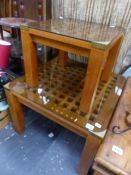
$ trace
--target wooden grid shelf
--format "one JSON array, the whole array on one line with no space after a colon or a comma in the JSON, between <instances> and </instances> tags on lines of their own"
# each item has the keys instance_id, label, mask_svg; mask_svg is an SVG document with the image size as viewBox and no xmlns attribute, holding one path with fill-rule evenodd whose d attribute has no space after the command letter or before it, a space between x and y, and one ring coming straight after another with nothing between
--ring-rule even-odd
<instances>
[{"instance_id":1,"label":"wooden grid shelf","mask_svg":"<svg viewBox=\"0 0 131 175\"><path fill-rule=\"evenodd\" d=\"M39 67L39 83L37 88L28 87L24 77L21 77L5 85L5 90L9 105L9 108L13 124L17 132L22 133L25 129L24 115L23 111L22 104L38 112L43 116L48 118L66 128L87 139L82 153L82 154L78 169L79 175L83 170L86 174L91 165L95 154L107 130L109 124L117 103L120 96L125 83L125 79L121 76L117 76L113 75L110 77L108 82L100 81L97 90L95 99L91 113L82 113L80 110L80 106L81 94L84 84L87 65L81 63L77 63L72 61L68 61L67 65L63 67L59 65L59 61L53 60L44 65L41 64ZM92 130L86 126L90 126L93 128ZM88 158L91 157L91 159Z\"/></svg>"},{"instance_id":2,"label":"wooden grid shelf","mask_svg":"<svg viewBox=\"0 0 131 175\"><path fill-rule=\"evenodd\" d=\"M86 71L86 69L87 65L81 63L70 61L68 63L65 67L59 66L56 59L54 60L49 62L48 64L40 66L39 71L39 84L38 88L30 88L26 85L24 77L15 81L14 82L10 84L10 88L16 95L16 93L39 105L57 115L69 121L74 123L79 126L85 128L86 125L88 121L88 117L86 116L90 115L90 122L93 122L98 119L104 107L106 101L113 92L115 96L114 89L117 81L117 77L113 75L110 78L108 82L102 81L100 81L97 91L94 104L93 109L91 114L86 113L82 113L80 110L80 102L81 94L84 83L84 78Z\"/></svg>"}]
</instances>

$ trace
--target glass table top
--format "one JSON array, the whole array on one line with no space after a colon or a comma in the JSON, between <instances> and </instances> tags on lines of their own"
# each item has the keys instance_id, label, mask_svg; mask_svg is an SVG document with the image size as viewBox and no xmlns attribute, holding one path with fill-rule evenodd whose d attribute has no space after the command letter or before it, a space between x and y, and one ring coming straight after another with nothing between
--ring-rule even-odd
<instances>
[{"instance_id":1,"label":"glass table top","mask_svg":"<svg viewBox=\"0 0 131 175\"><path fill-rule=\"evenodd\" d=\"M4 18L0 18L0 25L3 26L14 28L20 28L20 25L31 22L35 22L35 20L33 20L26 18L11 17L6 17Z\"/></svg>"},{"instance_id":2,"label":"glass table top","mask_svg":"<svg viewBox=\"0 0 131 175\"><path fill-rule=\"evenodd\" d=\"M111 26L104 25L95 23L88 23L84 21L77 20L71 19L51 19L53 20L49 20L41 22L32 23L28 23L28 26L25 27L27 27L40 30L43 31L52 33L69 37L90 42L95 42L107 45L111 43L117 36L123 32L123 29L119 27Z\"/></svg>"}]
</instances>

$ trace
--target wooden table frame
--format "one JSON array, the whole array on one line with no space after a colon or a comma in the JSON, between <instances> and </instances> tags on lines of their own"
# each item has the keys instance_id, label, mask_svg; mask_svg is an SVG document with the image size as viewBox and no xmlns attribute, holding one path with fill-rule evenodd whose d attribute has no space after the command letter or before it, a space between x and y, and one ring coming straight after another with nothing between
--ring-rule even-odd
<instances>
[{"instance_id":1,"label":"wooden table frame","mask_svg":"<svg viewBox=\"0 0 131 175\"><path fill-rule=\"evenodd\" d=\"M74 122L72 122L65 117L65 118L54 112L33 101L28 98L24 97L21 93L18 92L18 89L15 91L13 87L15 87L15 81L20 85L22 85L21 81L23 77L19 79L5 85L5 90L7 98L9 105L9 109L12 122L15 129L18 133L23 133L25 129L24 113L23 112L22 104L30 108L39 113L43 116L46 117L51 120L71 131L86 139L86 141L82 153L78 167L77 171L78 171L79 175L86 175L90 168L94 160L95 155L98 149L105 134L109 124L116 105L119 99L119 96L114 92L114 88L117 87L121 89L123 89L125 82L125 81L121 75L118 79L118 80L114 86L115 86L111 91L102 110L99 115L98 119L93 122L89 121L89 125L90 123L94 127L96 122L101 124L102 128L100 129L95 128L92 132L87 129L86 130L83 124L83 127L82 127ZM102 133L102 135L101 136L98 134ZM109 100L113 98L113 101ZM105 117L106 115L106 119L105 121ZM25 80L24 83L25 85Z\"/></svg>"},{"instance_id":2,"label":"wooden table frame","mask_svg":"<svg viewBox=\"0 0 131 175\"><path fill-rule=\"evenodd\" d=\"M19 134L23 133L25 129L25 121L24 117L23 108L22 104L32 109L51 120L54 121L62 126L79 135L86 139L86 142L84 146L80 160L80 162L78 166L77 171L79 175L87 175L88 172L92 164L96 153L100 145L101 141L101 139L91 134L83 128L79 127L63 118L63 119L54 114L53 114L48 110L46 110L41 106L32 102L27 99L24 98L16 93L15 93L7 88L5 90L8 102L10 107L9 109L11 117L12 122L15 129Z\"/></svg>"},{"instance_id":3,"label":"wooden table frame","mask_svg":"<svg viewBox=\"0 0 131 175\"><path fill-rule=\"evenodd\" d=\"M21 32L22 39L23 55L24 59L25 71L26 82L28 86L33 87L37 87L38 85L38 71L37 54L36 43L42 44L51 47L61 50L60 53L61 57L59 57L59 60L60 64L64 64L66 61L66 56L65 52L68 52L76 54L90 58L89 59L87 72L86 74L84 86L81 99L80 106L81 111L86 113L91 111L95 96L97 87L100 80L100 79L103 80L108 81L118 54L123 38L123 33L121 32L112 42L108 47L103 49L97 48L95 48L95 46L92 42L88 42L83 40L80 40L61 35L48 32L41 31L36 29L26 28L28 29L22 29Z\"/></svg>"}]
</instances>

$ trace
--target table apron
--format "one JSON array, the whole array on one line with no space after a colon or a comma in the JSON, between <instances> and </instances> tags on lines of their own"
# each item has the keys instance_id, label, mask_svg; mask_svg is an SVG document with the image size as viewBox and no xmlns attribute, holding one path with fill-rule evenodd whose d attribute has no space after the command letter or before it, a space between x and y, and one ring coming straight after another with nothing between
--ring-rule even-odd
<instances>
[{"instance_id":1,"label":"table apron","mask_svg":"<svg viewBox=\"0 0 131 175\"><path fill-rule=\"evenodd\" d=\"M75 38L73 38L66 36L58 34L56 34L48 32L41 31L33 29L30 29L28 32L29 35L33 35L39 37L46 38L54 40L61 42L62 42L76 46L78 46L82 48L89 49L93 48L92 47L92 42L87 41ZM23 29L22 32L25 32Z\"/></svg>"},{"instance_id":2,"label":"table apron","mask_svg":"<svg viewBox=\"0 0 131 175\"><path fill-rule=\"evenodd\" d=\"M33 42L41 44L47 46L62 50L66 52L68 52L82 56L89 57L90 52L89 49L85 49L81 47L65 43L61 41L62 42L55 40L43 37L36 36L32 36L32 40Z\"/></svg>"},{"instance_id":3,"label":"table apron","mask_svg":"<svg viewBox=\"0 0 131 175\"><path fill-rule=\"evenodd\" d=\"M29 101L29 100L24 98L13 92L11 93L17 98L18 102L34 110L42 115L47 118L57 123L66 128L82 137L87 138L89 134L87 130L86 132L86 129L79 127L78 125L68 121L65 119L61 117L60 117L52 112L47 110L41 106L33 102Z\"/></svg>"}]
</instances>

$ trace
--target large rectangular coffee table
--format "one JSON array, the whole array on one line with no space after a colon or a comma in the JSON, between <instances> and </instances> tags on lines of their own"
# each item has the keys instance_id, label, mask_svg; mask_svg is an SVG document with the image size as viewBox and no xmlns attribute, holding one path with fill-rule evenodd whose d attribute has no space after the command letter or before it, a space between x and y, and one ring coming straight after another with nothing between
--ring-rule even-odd
<instances>
[{"instance_id":1,"label":"large rectangular coffee table","mask_svg":"<svg viewBox=\"0 0 131 175\"><path fill-rule=\"evenodd\" d=\"M46 117L62 126L83 137L87 140L86 141L80 160L80 163L78 167L78 171L80 175L86 175L93 162L96 152L99 146L105 135L113 113L116 105L121 94L125 81L124 77L112 75L107 83L104 81L100 81L97 90L92 112L89 117L88 113L85 114L81 113L80 106L81 91L82 91L84 85L84 81L81 81L82 77L86 74L86 65L76 63L69 60L67 64L64 68L60 66L57 60L53 60L45 65L39 65L39 86L36 88L32 88L26 85L25 77L21 77L5 85L5 90L7 98L9 104L9 108L12 122L16 131L19 133L23 133L25 129L25 125L23 109L23 105L24 105L34 110L42 115L42 117Z\"/></svg>"}]
</instances>

